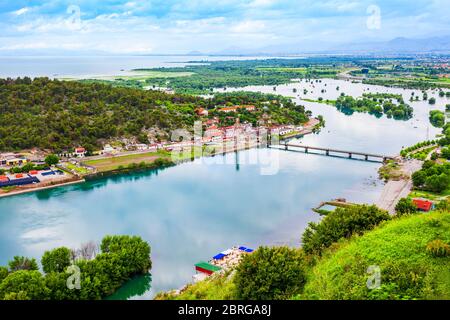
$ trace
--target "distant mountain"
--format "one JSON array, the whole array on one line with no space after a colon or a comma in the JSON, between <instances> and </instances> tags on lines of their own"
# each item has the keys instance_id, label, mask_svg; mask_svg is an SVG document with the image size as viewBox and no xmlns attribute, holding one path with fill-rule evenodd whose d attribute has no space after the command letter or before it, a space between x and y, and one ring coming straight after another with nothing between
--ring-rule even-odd
<instances>
[{"instance_id":1,"label":"distant mountain","mask_svg":"<svg viewBox=\"0 0 450 320\"><path fill-rule=\"evenodd\" d=\"M337 46L331 50L340 52L359 53L367 52L382 53L434 53L432 52L441 53L450 53L450 36L444 36L442 37L435 37L418 39L414 39L399 37L386 42L369 42L353 43Z\"/></svg>"},{"instance_id":2,"label":"distant mountain","mask_svg":"<svg viewBox=\"0 0 450 320\"><path fill-rule=\"evenodd\" d=\"M52 48L48 49L0 49L0 56L107 56L116 55L118 54L113 54L105 51L95 50L73 50Z\"/></svg>"},{"instance_id":3,"label":"distant mountain","mask_svg":"<svg viewBox=\"0 0 450 320\"><path fill-rule=\"evenodd\" d=\"M290 44L273 45L255 49L245 49L237 47L233 47L211 54L212 55L258 56L256 55L271 56L292 56L304 54L330 54L337 53L360 54L383 53L390 54L394 53L398 54L405 53L450 53L450 36L443 36L441 37L436 37L417 39L413 39L401 37L396 38L389 41L379 41L357 42L342 44L329 44L327 48L316 42L312 41Z\"/></svg>"}]
</instances>

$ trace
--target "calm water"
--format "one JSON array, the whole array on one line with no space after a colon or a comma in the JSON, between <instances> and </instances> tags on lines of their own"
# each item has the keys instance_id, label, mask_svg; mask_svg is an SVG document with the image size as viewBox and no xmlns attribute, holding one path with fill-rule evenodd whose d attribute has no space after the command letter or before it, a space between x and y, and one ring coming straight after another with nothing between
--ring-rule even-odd
<instances>
[{"instance_id":1,"label":"calm water","mask_svg":"<svg viewBox=\"0 0 450 320\"><path fill-rule=\"evenodd\" d=\"M310 210L322 201L337 197L343 197L355 202L370 203L377 200L383 185L376 180L379 164L375 163L276 150L258 149L186 163L169 169L100 180L83 184L0 199L0 264L4 264L15 255L24 255L39 258L45 250L60 246L76 247L90 240L99 241L107 234L131 234L140 236L151 244L153 267L151 277L138 277L125 286L113 297L138 299L149 298L159 291L179 288L189 281L194 271L193 265L200 260L208 260L213 255L234 245L253 247L265 244L284 244L299 246L301 233L309 221L318 221L319 216ZM330 106L302 101L295 95L298 102L304 104L316 114L325 115L326 126L319 135L308 135L302 140L309 144L389 154L397 154L400 148L434 136L439 130L429 126L427 118L430 107L426 102L411 103L415 110L415 117L408 121L397 121L383 117L379 119L367 114L343 115ZM350 83L344 81L326 80L305 97L333 99L341 92L358 96L370 88L370 92L400 92L408 100L412 90L391 89ZM296 83L277 87L277 93L293 96L292 89L297 87L300 97L304 97L302 88L311 84ZM438 102L433 108L442 110L449 101L434 94ZM272 87L249 87L248 90L272 92ZM261 175L262 170L269 167L275 170L272 175ZM319 93L326 82L328 93ZM264 160L258 165L252 160L259 159ZM336 92L336 84L342 89Z\"/></svg>"},{"instance_id":2,"label":"calm water","mask_svg":"<svg viewBox=\"0 0 450 320\"><path fill-rule=\"evenodd\" d=\"M16 57L0 56L0 78L29 76L30 77L46 76L51 78L58 77L82 77L123 75L128 75L130 70L138 68L173 67L178 67L185 66L187 61L245 60L256 59L265 59L265 57L231 57L189 56L96 56L88 57L84 56L76 57L50 57L46 56L36 57L20 56Z\"/></svg>"}]
</instances>

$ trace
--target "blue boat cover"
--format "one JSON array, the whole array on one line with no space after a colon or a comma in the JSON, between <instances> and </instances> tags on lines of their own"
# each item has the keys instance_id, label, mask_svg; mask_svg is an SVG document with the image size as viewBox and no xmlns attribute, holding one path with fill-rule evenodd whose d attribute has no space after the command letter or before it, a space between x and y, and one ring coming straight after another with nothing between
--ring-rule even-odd
<instances>
[{"instance_id":1,"label":"blue boat cover","mask_svg":"<svg viewBox=\"0 0 450 320\"><path fill-rule=\"evenodd\" d=\"M250 253L254 251L255 250L251 249L247 248L245 251L245 252Z\"/></svg>"},{"instance_id":2,"label":"blue boat cover","mask_svg":"<svg viewBox=\"0 0 450 320\"><path fill-rule=\"evenodd\" d=\"M219 254L217 254L217 255L213 257L213 259L218 260L219 260L223 259L226 255L225 255L221 253Z\"/></svg>"},{"instance_id":3,"label":"blue boat cover","mask_svg":"<svg viewBox=\"0 0 450 320\"><path fill-rule=\"evenodd\" d=\"M238 248L240 249L238 250L244 251L248 248L242 246Z\"/></svg>"},{"instance_id":4,"label":"blue boat cover","mask_svg":"<svg viewBox=\"0 0 450 320\"><path fill-rule=\"evenodd\" d=\"M41 174L42 176L55 175L55 172L54 171L50 171L48 172L42 172Z\"/></svg>"}]
</instances>

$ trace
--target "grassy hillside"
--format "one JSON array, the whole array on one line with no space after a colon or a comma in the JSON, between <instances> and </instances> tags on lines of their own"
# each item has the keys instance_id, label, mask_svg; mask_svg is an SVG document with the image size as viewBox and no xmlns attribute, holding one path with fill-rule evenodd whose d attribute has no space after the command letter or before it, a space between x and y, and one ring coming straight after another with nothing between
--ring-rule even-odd
<instances>
[{"instance_id":1,"label":"grassy hillside","mask_svg":"<svg viewBox=\"0 0 450 320\"><path fill-rule=\"evenodd\" d=\"M448 244L450 243L450 212L434 212L429 214L421 214L403 217L384 222L374 229L361 236L354 236L350 239L340 241L324 251L321 256L309 256L305 261L307 273L307 280L303 290L294 295L292 299L450 299L450 257ZM234 299L238 296L236 290L236 277L228 275L224 277L212 277L204 281L191 285L180 295L162 294L157 297L161 299ZM370 275L367 271L369 266L376 266L380 268L381 280L379 288L370 290L366 287ZM447 256L439 256L426 248L434 241L447 249Z\"/></svg>"},{"instance_id":2,"label":"grassy hillside","mask_svg":"<svg viewBox=\"0 0 450 320\"><path fill-rule=\"evenodd\" d=\"M440 239L446 243L450 243L450 213L437 213L417 215L391 221L380 227L361 236L337 245L324 256L311 271L304 293L300 298L319 299L409 299L413 298L422 299L450 299L450 256L444 257L435 257L427 252L427 244L436 239ZM372 265L379 266L381 271L381 288L373 290L367 289L366 283L369 276L366 269Z\"/></svg>"}]
</instances>

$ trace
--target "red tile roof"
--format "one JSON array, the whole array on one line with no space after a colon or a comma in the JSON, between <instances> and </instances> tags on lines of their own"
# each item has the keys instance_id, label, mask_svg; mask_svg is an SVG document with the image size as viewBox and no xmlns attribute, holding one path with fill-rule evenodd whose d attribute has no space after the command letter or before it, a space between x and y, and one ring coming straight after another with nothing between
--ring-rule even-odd
<instances>
[{"instance_id":1,"label":"red tile roof","mask_svg":"<svg viewBox=\"0 0 450 320\"><path fill-rule=\"evenodd\" d=\"M430 211L433 205L434 204L430 201L422 199L412 199L413 202L419 210L426 211Z\"/></svg>"}]
</instances>

